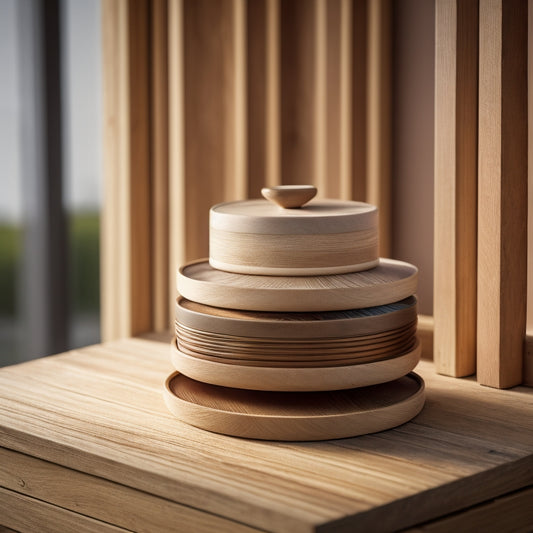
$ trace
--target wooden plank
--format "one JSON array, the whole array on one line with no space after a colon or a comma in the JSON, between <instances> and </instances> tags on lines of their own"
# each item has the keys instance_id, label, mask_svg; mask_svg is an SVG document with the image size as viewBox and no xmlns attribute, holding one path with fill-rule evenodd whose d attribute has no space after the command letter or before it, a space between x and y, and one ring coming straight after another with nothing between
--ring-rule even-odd
<instances>
[{"instance_id":1,"label":"wooden plank","mask_svg":"<svg viewBox=\"0 0 533 533\"><path fill-rule=\"evenodd\" d=\"M526 321L526 342L525 351L523 383L533 387L533 347L532 343L533 337L533 104L532 91L528 91L528 210L527 275L527 298ZM533 0L528 0L528 87L533 87Z\"/></svg>"},{"instance_id":2,"label":"wooden plank","mask_svg":"<svg viewBox=\"0 0 533 533\"><path fill-rule=\"evenodd\" d=\"M35 499L69 511L132 531L164 532L169 530L170 524L194 524L194 531L209 533L213 531L250 533L255 530L241 524L188 507L115 483L49 462L0 447L0 490L7 489L19 494L11 496L27 503L25 507L28 512L35 504Z\"/></svg>"},{"instance_id":3,"label":"wooden plank","mask_svg":"<svg viewBox=\"0 0 533 533\"><path fill-rule=\"evenodd\" d=\"M152 317L151 294L151 236L149 127L148 51L148 14L146 2L104 1L102 9L104 72L104 135L105 141L104 170L105 200L102 215L102 282L101 286L102 316L102 338L107 339L116 338L151 330Z\"/></svg>"},{"instance_id":4,"label":"wooden plank","mask_svg":"<svg viewBox=\"0 0 533 533\"><path fill-rule=\"evenodd\" d=\"M367 179L367 87L368 41L368 8L366 0L354 0L352 6L352 103L351 121L352 125L351 162L352 171L351 194L352 198L359 201L366 201Z\"/></svg>"},{"instance_id":5,"label":"wooden plank","mask_svg":"<svg viewBox=\"0 0 533 533\"><path fill-rule=\"evenodd\" d=\"M102 3L103 100L104 110L104 186L103 195L106 200L102 210L101 225L101 333L104 340L126 336L131 328L129 309L130 305L130 271L128 261L130 249L128 226L129 222L129 188L128 184L130 163L128 155L129 133L129 93L126 81L128 56L127 43L127 2L109 0Z\"/></svg>"},{"instance_id":6,"label":"wooden plank","mask_svg":"<svg viewBox=\"0 0 533 533\"><path fill-rule=\"evenodd\" d=\"M243 133L246 102L237 96L242 94L245 81L244 53L242 44L244 37L244 6L242 2L229 0L218 2L184 0L183 5L183 129L185 164L183 180L183 188L186 225L181 228L186 231L181 237L185 242L186 260L208 256L208 213L211 206L222 201L236 200L245 194L244 167L243 159L246 154Z\"/></svg>"},{"instance_id":7,"label":"wooden plank","mask_svg":"<svg viewBox=\"0 0 533 533\"><path fill-rule=\"evenodd\" d=\"M171 299L169 307L169 316L173 316L175 302L172 296L176 295L176 271L178 267L186 262L186 227L185 162L184 92L183 17L183 0L177 0L169 3L168 8L168 53L169 63L168 68L169 100L169 244L168 286ZM194 227L188 230L193 231Z\"/></svg>"},{"instance_id":8,"label":"wooden plank","mask_svg":"<svg viewBox=\"0 0 533 533\"><path fill-rule=\"evenodd\" d=\"M167 330L171 322L169 312L169 298L173 292L169 286L169 170L168 125L168 11L167 0L155 0L150 4L151 16L150 39L151 46L150 95L151 117L150 125L151 167L151 174L152 258L152 318L153 330Z\"/></svg>"},{"instance_id":9,"label":"wooden plank","mask_svg":"<svg viewBox=\"0 0 533 533\"><path fill-rule=\"evenodd\" d=\"M478 0L468 1L450 0L436 3L435 163L434 293L435 349L435 364L439 373L459 377L474 374L476 369L476 289L477 267L476 256L477 234L477 122Z\"/></svg>"},{"instance_id":10,"label":"wooden plank","mask_svg":"<svg viewBox=\"0 0 533 533\"><path fill-rule=\"evenodd\" d=\"M529 488L512 494L503 496L490 502L484 503L467 510L409 530L409 533L421 532L432 533L446 533L450 531L494 531L496 526L499 533L526 533L530 531L533 523L533 507L531 503L533 499L533 489ZM505 517L505 523L500 523L501 517Z\"/></svg>"},{"instance_id":11,"label":"wooden plank","mask_svg":"<svg viewBox=\"0 0 533 533\"><path fill-rule=\"evenodd\" d=\"M172 369L168 357L168 344L149 340L129 339L92 347L0 370L0 446L69 468L260 529L296 532L318 529L341 531L366 530L378 523L383 530L396 530L421 523L527 486L533 482L533 421L529 415L533 406L533 390L521 386L509 392L480 387L474 380L457 380L434 374L433 365L422 360L417 369L427 384L427 405L414 421L390 431L358 438L304 444L251 441L212 434L178 422L166 409L161 398L163 382ZM441 458L445 447L446 461Z\"/></svg>"},{"instance_id":12,"label":"wooden plank","mask_svg":"<svg viewBox=\"0 0 533 533\"><path fill-rule=\"evenodd\" d=\"M62 508L20 494L0 487L0 514L2 523L18 532L31 531L38 531L44 533L55 533L59 531L76 531L82 533L118 533L126 530Z\"/></svg>"},{"instance_id":13,"label":"wooden plank","mask_svg":"<svg viewBox=\"0 0 533 533\"><path fill-rule=\"evenodd\" d=\"M481 384L502 388L509 387L522 382L526 311L527 245L527 7L527 1L511 1L491 0L480 3L479 94L478 221L478 296L477 357L478 379Z\"/></svg>"},{"instance_id":14,"label":"wooden plank","mask_svg":"<svg viewBox=\"0 0 533 533\"><path fill-rule=\"evenodd\" d=\"M282 184L314 184L318 171L315 150L315 46L316 3L305 0L280 0L280 88L281 166Z\"/></svg>"},{"instance_id":15,"label":"wooden plank","mask_svg":"<svg viewBox=\"0 0 533 533\"><path fill-rule=\"evenodd\" d=\"M380 256L389 258L391 250L391 142L391 18L392 9L390 0L375 0L368 3L368 23L367 106L367 166L366 201L379 207L379 230Z\"/></svg>"},{"instance_id":16,"label":"wooden plank","mask_svg":"<svg viewBox=\"0 0 533 533\"><path fill-rule=\"evenodd\" d=\"M434 360L434 319L432 316L424 315L419 315L418 318L417 335L421 342L422 350L422 357L429 360Z\"/></svg>"}]
</instances>

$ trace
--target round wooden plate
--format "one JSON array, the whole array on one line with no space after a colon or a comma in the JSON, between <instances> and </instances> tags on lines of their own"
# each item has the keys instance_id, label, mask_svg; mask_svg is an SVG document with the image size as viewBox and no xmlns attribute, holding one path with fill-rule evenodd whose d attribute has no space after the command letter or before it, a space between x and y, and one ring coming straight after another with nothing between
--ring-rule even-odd
<instances>
[{"instance_id":1,"label":"round wooden plate","mask_svg":"<svg viewBox=\"0 0 533 533\"><path fill-rule=\"evenodd\" d=\"M268 391L312 391L337 390L368 386L397 379L414 369L420 358L420 341L416 340L414 348L409 352L384 360L362 364L312 368L283 368L268 366L254 366L222 363L190 356L178 350L176 340L174 338L171 344L171 360L176 370L195 380L226 387Z\"/></svg>"},{"instance_id":2,"label":"round wooden plate","mask_svg":"<svg viewBox=\"0 0 533 533\"><path fill-rule=\"evenodd\" d=\"M424 382L417 374L411 373L392 382L361 388L340 391L314 392L267 392L234 389L201 383L176 372L166 379L164 397L167 407L179 420L202 429L222 434L255 439L289 441L308 441L334 439L350 437L387 430L407 422L420 412L424 404Z\"/></svg>"},{"instance_id":3,"label":"round wooden plate","mask_svg":"<svg viewBox=\"0 0 533 533\"><path fill-rule=\"evenodd\" d=\"M418 270L414 265L389 259L380 259L379 265L372 269L360 272L326 276L297 277L248 275L231 273L214 269L204 260L194 262L179 268L177 276L177 290L183 297L202 304L218 307L256 311L299 312L345 310L384 305L399 301L412 295L416 292Z\"/></svg>"},{"instance_id":4,"label":"round wooden plate","mask_svg":"<svg viewBox=\"0 0 533 533\"><path fill-rule=\"evenodd\" d=\"M405 326L417 320L417 301L413 295L403 300L386 305L341 311L298 313L259 312L219 308L201 304L179 297L176 302L176 319L182 326L209 334L216 334L229 336L264 339L279 339L286 343L292 338L299 342L303 339L338 338L382 334Z\"/></svg>"}]
</instances>

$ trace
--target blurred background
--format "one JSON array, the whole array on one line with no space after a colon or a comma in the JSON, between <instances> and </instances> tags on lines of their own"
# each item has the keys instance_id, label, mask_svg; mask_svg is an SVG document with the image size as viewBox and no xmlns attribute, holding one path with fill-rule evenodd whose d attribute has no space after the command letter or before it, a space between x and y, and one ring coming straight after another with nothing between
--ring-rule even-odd
<instances>
[{"instance_id":1,"label":"blurred background","mask_svg":"<svg viewBox=\"0 0 533 533\"><path fill-rule=\"evenodd\" d=\"M5 365L100 341L99 306L99 218L101 203L102 151L101 116L101 9L99 0L66 0L54 2L27 0L0 0L0 224L0 365Z\"/></svg>"}]
</instances>

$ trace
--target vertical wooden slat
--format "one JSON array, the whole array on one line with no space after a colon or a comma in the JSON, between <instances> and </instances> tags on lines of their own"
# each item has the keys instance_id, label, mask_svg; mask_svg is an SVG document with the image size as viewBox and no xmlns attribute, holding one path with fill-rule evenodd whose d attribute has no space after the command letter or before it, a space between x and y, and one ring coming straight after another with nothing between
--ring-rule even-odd
<instances>
[{"instance_id":1,"label":"vertical wooden slat","mask_svg":"<svg viewBox=\"0 0 533 533\"><path fill-rule=\"evenodd\" d=\"M245 157L245 149L236 142L236 133L244 124L237 124L235 91L237 85L244 82L243 74L238 74L240 82L236 83L236 75L235 26L235 6L241 3L230 0L217 2L188 0L183 3L184 63L183 79L184 85L185 198L187 232L185 237L186 255L188 259L204 257L208 254L208 213L211 206L222 201L235 199L243 193L242 171L243 166L235 152L238 146L239 154ZM235 179L235 171L241 173L239 179Z\"/></svg>"},{"instance_id":2,"label":"vertical wooden slat","mask_svg":"<svg viewBox=\"0 0 533 533\"><path fill-rule=\"evenodd\" d=\"M367 97L368 90L367 81L368 51L368 8L366 0L353 0L352 13L352 26L353 30L352 45L352 110L351 114L352 132L351 155L352 175L350 197L359 201L366 201L367 181Z\"/></svg>"},{"instance_id":3,"label":"vertical wooden slat","mask_svg":"<svg viewBox=\"0 0 533 533\"><path fill-rule=\"evenodd\" d=\"M280 184L281 180L280 107L280 13L279 0L268 0L266 8L266 70L267 74L266 97L266 186L274 186Z\"/></svg>"},{"instance_id":4,"label":"vertical wooden slat","mask_svg":"<svg viewBox=\"0 0 533 533\"><path fill-rule=\"evenodd\" d=\"M528 209L527 266L527 311L526 336L524 354L524 368L523 383L533 387L533 98L531 88L528 92ZM528 0L528 88L533 87L533 0Z\"/></svg>"},{"instance_id":5,"label":"vertical wooden slat","mask_svg":"<svg viewBox=\"0 0 533 533\"><path fill-rule=\"evenodd\" d=\"M248 196L252 198L261 198L261 188L265 186L274 186L280 183L280 177L279 82L279 0L259 0L247 3L247 91L248 159L247 163L248 181Z\"/></svg>"},{"instance_id":6,"label":"vertical wooden slat","mask_svg":"<svg viewBox=\"0 0 533 533\"><path fill-rule=\"evenodd\" d=\"M328 182L335 181L336 176L329 176L330 145L336 141L330 138L330 133L337 135L338 116L328 114L332 110L328 105L328 84L330 73L337 80L338 76L338 65L334 65L330 60L329 51L330 45L333 40L328 27L329 12L331 11L331 3L327 4L326 0L315 0L313 43L313 47L310 51L314 58L313 101L313 131L314 135L312 151L308 155L312 162L314 174L312 180L317 187L319 196L332 196L328 189ZM333 121L334 128L330 128Z\"/></svg>"},{"instance_id":7,"label":"vertical wooden slat","mask_svg":"<svg viewBox=\"0 0 533 533\"><path fill-rule=\"evenodd\" d=\"M368 81L367 104L368 108L367 131L367 183L366 198L369 203L379 206L379 231L380 255L384 257L390 256L391 244L391 218L390 214L391 206L390 184L391 158L391 41L391 7L390 0L373 0L368 7Z\"/></svg>"},{"instance_id":8,"label":"vertical wooden slat","mask_svg":"<svg viewBox=\"0 0 533 533\"><path fill-rule=\"evenodd\" d=\"M315 62L314 56L315 38L315 22L316 4L307 0L281 0L280 10L281 72L280 88L281 130L281 164L282 182L286 184L308 184L314 182L315 174L314 150L315 146L314 116Z\"/></svg>"},{"instance_id":9,"label":"vertical wooden slat","mask_svg":"<svg viewBox=\"0 0 533 533\"><path fill-rule=\"evenodd\" d=\"M339 81L340 85L340 96L339 100L340 104L340 108L339 175L339 190L338 194L339 198L348 200L352 198L352 156L351 152L352 140L352 47L352 0L341 0L340 9L340 44L339 48L340 60L340 77Z\"/></svg>"},{"instance_id":10,"label":"vertical wooden slat","mask_svg":"<svg viewBox=\"0 0 533 533\"><path fill-rule=\"evenodd\" d=\"M129 261L130 251L129 228L129 127L128 42L127 1L102 1L102 5L104 112L104 185L101 227L101 332L103 341L128 335L130 329L130 274Z\"/></svg>"},{"instance_id":11,"label":"vertical wooden slat","mask_svg":"<svg viewBox=\"0 0 533 533\"><path fill-rule=\"evenodd\" d=\"M176 279L176 269L186 261L186 247L185 236L186 232L185 179L184 122L184 107L183 102L184 92L183 69L183 0L170 1L168 7L168 15L169 97L169 268L169 292L170 304L169 315L173 318L175 311Z\"/></svg>"},{"instance_id":12,"label":"vertical wooden slat","mask_svg":"<svg viewBox=\"0 0 533 533\"><path fill-rule=\"evenodd\" d=\"M149 133L149 89L148 64L149 50L148 3L140 0L132 2L105 0L102 7L103 25L105 145L104 172L104 199L102 219L102 336L104 340L138 334L152 329L151 284L151 212Z\"/></svg>"},{"instance_id":13,"label":"vertical wooden slat","mask_svg":"<svg viewBox=\"0 0 533 533\"><path fill-rule=\"evenodd\" d=\"M478 380L482 384L503 388L521 383L522 379L526 311L527 207L527 0L486 0L480 3L479 96L478 223L478 296L477 358Z\"/></svg>"},{"instance_id":14,"label":"vertical wooden slat","mask_svg":"<svg viewBox=\"0 0 533 533\"><path fill-rule=\"evenodd\" d=\"M246 82L246 7L245 0L232 0L227 7L229 14L223 18L223 39L228 42L223 48L224 52L223 75L226 85L224 89L226 104L226 114L224 120L225 134L225 165L224 179L225 189L224 198L227 202L246 198L248 190L247 177L247 146L246 103L247 99Z\"/></svg>"},{"instance_id":15,"label":"vertical wooden slat","mask_svg":"<svg viewBox=\"0 0 533 533\"><path fill-rule=\"evenodd\" d=\"M437 372L453 376L466 376L474 373L476 364L476 296L477 176L477 85L478 55L478 0L444 0L436 3L435 164L434 316L434 356Z\"/></svg>"},{"instance_id":16,"label":"vertical wooden slat","mask_svg":"<svg viewBox=\"0 0 533 533\"><path fill-rule=\"evenodd\" d=\"M151 225L150 148L150 118L149 55L150 51L149 42L149 6L147 0L135 0L128 3L128 23L129 27L128 42L129 55L128 59L130 102L129 114L130 120L130 168L129 183L131 208L129 224L130 236L130 267L131 272L130 285L131 298L130 307L132 335L152 330L151 283L152 279L151 264Z\"/></svg>"},{"instance_id":17,"label":"vertical wooden slat","mask_svg":"<svg viewBox=\"0 0 533 533\"><path fill-rule=\"evenodd\" d=\"M170 323L168 300L170 292L169 281L169 225L168 124L168 14L167 0L152 0L151 7L151 110L151 137L152 213L152 273L153 329L159 331L167 329Z\"/></svg>"}]
</instances>

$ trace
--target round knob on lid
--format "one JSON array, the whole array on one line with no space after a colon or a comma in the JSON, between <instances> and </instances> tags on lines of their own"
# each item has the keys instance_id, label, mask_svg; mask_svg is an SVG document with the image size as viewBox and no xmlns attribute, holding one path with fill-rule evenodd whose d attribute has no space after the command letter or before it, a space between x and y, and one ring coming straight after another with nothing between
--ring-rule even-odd
<instances>
[{"instance_id":1,"label":"round knob on lid","mask_svg":"<svg viewBox=\"0 0 533 533\"><path fill-rule=\"evenodd\" d=\"M281 186L263 188L261 192L264 197L269 200L286 209L293 208L299 208L312 199L317 193L316 187L309 185L285 185Z\"/></svg>"}]
</instances>

